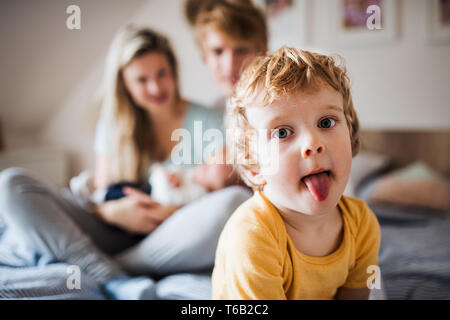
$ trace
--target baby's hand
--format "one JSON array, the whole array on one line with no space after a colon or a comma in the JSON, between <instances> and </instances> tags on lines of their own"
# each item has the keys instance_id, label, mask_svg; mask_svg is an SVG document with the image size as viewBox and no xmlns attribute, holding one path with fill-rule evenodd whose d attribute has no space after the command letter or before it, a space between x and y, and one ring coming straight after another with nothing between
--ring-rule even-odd
<instances>
[{"instance_id":1,"label":"baby's hand","mask_svg":"<svg viewBox=\"0 0 450 320\"><path fill-rule=\"evenodd\" d=\"M194 181L201 185L209 192L221 189L227 186L229 179L231 171L230 167L226 165L216 164L202 164L196 168L194 176Z\"/></svg>"},{"instance_id":2,"label":"baby's hand","mask_svg":"<svg viewBox=\"0 0 450 320\"><path fill-rule=\"evenodd\" d=\"M177 173L172 171L165 168L159 163L154 163L156 164L153 164L151 169L152 175L151 177L156 176L161 178L156 178L156 183L158 179L167 179L167 180L172 187L176 188L180 187L181 183L181 179Z\"/></svg>"},{"instance_id":3,"label":"baby's hand","mask_svg":"<svg viewBox=\"0 0 450 320\"><path fill-rule=\"evenodd\" d=\"M181 183L181 181L179 177L176 173L173 173L166 171L165 172L167 179L172 186L176 188L180 187Z\"/></svg>"}]
</instances>

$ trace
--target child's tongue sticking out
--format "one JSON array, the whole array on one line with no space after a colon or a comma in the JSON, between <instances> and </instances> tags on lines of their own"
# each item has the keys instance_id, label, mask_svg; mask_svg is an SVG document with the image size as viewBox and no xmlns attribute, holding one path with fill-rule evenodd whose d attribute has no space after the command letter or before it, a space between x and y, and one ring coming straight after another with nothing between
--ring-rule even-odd
<instances>
[{"instance_id":1,"label":"child's tongue sticking out","mask_svg":"<svg viewBox=\"0 0 450 320\"><path fill-rule=\"evenodd\" d=\"M321 172L323 173L309 175L302 179L303 182L316 200L318 201L322 201L326 199L328 195L330 187L330 180L328 174L325 172Z\"/></svg>"}]
</instances>

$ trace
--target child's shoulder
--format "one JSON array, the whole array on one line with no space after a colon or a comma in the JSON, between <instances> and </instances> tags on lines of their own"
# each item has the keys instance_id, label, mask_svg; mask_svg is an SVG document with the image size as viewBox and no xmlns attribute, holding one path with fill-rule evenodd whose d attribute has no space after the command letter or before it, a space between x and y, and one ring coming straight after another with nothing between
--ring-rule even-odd
<instances>
[{"instance_id":1,"label":"child's shoulder","mask_svg":"<svg viewBox=\"0 0 450 320\"><path fill-rule=\"evenodd\" d=\"M270 238L278 242L283 240L285 232L283 232L284 228L283 222L278 212L259 192L255 192L255 194L249 199L240 205L232 215L225 227L226 230L235 236L239 234L247 238L263 236L265 237L270 236Z\"/></svg>"},{"instance_id":2,"label":"child's shoulder","mask_svg":"<svg viewBox=\"0 0 450 320\"><path fill-rule=\"evenodd\" d=\"M339 202L339 206L341 210L346 217L346 221L349 223L350 229L353 234L357 234L362 229L376 227L378 227L378 223L377 219L375 215L364 200L358 198L347 196L342 196Z\"/></svg>"},{"instance_id":3,"label":"child's shoulder","mask_svg":"<svg viewBox=\"0 0 450 320\"><path fill-rule=\"evenodd\" d=\"M358 212L365 211L368 207L365 201L359 198L348 196L343 195L341 198L340 202L344 208L352 212Z\"/></svg>"}]
</instances>

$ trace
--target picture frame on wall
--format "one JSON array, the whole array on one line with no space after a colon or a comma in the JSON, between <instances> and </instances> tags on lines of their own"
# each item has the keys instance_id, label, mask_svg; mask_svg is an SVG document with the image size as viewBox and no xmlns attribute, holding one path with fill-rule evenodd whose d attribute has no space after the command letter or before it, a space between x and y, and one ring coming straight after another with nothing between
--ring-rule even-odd
<instances>
[{"instance_id":1,"label":"picture frame on wall","mask_svg":"<svg viewBox=\"0 0 450 320\"><path fill-rule=\"evenodd\" d=\"M450 44L450 0L427 0L425 36L428 43L433 44Z\"/></svg>"},{"instance_id":2,"label":"picture frame on wall","mask_svg":"<svg viewBox=\"0 0 450 320\"><path fill-rule=\"evenodd\" d=\"M308 34L307 21L308 17L307 12L307 0L254 0L255 5L265 12L268 21L269 37L269 50L272 51L276 50L285 45L288 46L300 48L304 47L308 42Z\"/></svg>"},{"instance_id":3,"label":"picture frame on wall","mask_svg":"<svg viewBox=\"0 0 450 320\"><path fill-rule=\"evenodd\" d=\"M397 41L400 22L400 17L398 7L398 1L394 0L336 0L331 2L334 7L330 12L330 34L333 39L335 45L348 47L389 45L393 44Z\"/></svg>"}]
</instances>

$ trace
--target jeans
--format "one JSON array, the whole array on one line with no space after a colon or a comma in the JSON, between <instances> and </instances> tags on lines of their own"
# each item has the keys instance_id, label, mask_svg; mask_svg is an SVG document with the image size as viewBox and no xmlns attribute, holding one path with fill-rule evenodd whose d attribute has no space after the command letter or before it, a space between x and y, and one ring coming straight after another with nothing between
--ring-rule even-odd
<instances>
[{"instance_id":1,"label":"jeans","mask_svg":"<svg viewBox=\"0 0 450 320\"><path fill-rule=\"evenodd\" d=\"M124 230L108 224L95 214L80 206L68 189L59 190L35 177L28 171L18 168L10 168L0 172L0 212L8 228L12 228L16 240L25 244L39 255L49 256L56 262L65 262L79 267L81 271L103 284L110 279L128 274L143 274L154 276L203 270L213 267L218 239L224 224L239 205L251 196L251 192L243 187L234 186L210 193L178 210L149 235L143 236L131 234Z\"/></svg>"}]
</instances>

